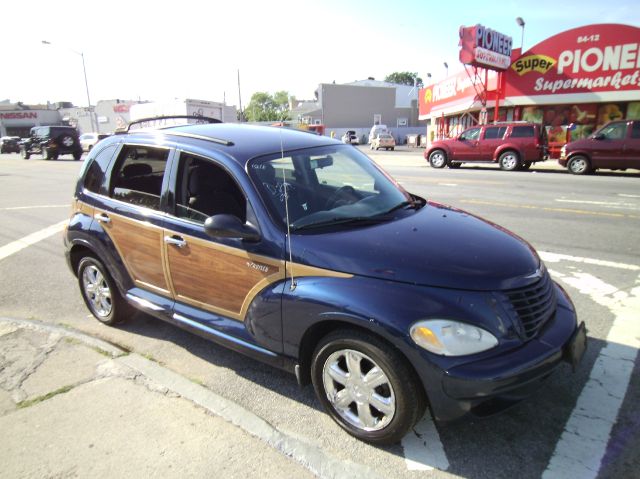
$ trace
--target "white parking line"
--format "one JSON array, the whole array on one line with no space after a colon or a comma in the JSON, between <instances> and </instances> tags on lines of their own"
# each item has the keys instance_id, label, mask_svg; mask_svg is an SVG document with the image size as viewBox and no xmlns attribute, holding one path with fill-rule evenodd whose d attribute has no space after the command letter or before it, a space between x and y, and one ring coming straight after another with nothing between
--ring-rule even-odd
<instances>
[{"instance_id":1,"label":"white parking line","mask_svg":"<svg viewBox=\"0 0 640 479\"><path fill-rule=\"evenodd\" d=\"M607 208L614 208L621 209L632 210L636 211L640 209L635 203L609 202L599 201L560 199L555 199L556 202L567 203L582 204L600 206Z\"/></svg>"},{"instance_id":2,"label":"white parking line","mask_svg":"<svg viewBox=\"0 0 640 479\"><path fill-rule=\"evenodd\" d=\"M38 231L1 247L0 248L0 260L7 258L7 257L20 251L53 235L62 231L67 223L67 219Z\"/></svg>"},{"instance_id":3,"label":"white parking line","mask_svg":"<svg viewBox=\"0 0 640 479\"><path fill-rule=\"evenodd\" d=\"M415 471L427 471L435 469L446 471L449 467L449 463L437 430L429 412L427 412L424 417L402 440L402 445L404 450L405 462L408 470Z\"/></svg>"},{"instance_id":4,"label":"white parking line","mask_svg":"<svg viewBox=\"0 0 640 479\"><path fill-rule=\"evenodd\" d=\"M565 426L564 431L555 449L547 468L542 475L543 479L569 478L594 479L598 476L602 460L606 452L611 433L626 394L640 346L640 276L636 281L637 286L628 293L620 290L589 274L578 271L566 275L551 270L553 276L578 289L580 293L589 295L594 301L610 310L615 318L606 340L606 346L600 351L589 377Z\"/></svg>"},{"instance_id":5,"label":"white parking line","mask_svg":"<svg viewBox=\"0 0 640 479\"><path fill-rule=\"evenodd\" d=\"M640 271L640 266L636 265L614 262L589 258L572 256L542 251L538 251L538 253L545 263L556 263L561 261L565 261L577 263L581 263L627 270L634 271Z\"/></svg>"},{"instance_id":6,"label":"white parking line","mask_svg":"<svg viewBox=\"0 0 640 479\"><path fill-rule=\"evenodd\" d=\"M8 207L0 208L0 211L21 210L30 209L55 208L70 208L70 204L66 204L64 205L42 205L28 206Z\"/></svg>"}]
</instances>

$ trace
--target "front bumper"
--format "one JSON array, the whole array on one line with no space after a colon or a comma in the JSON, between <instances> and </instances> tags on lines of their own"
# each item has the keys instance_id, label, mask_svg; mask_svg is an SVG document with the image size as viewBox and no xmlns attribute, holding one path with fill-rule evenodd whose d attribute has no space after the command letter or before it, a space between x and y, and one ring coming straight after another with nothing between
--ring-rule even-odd
<instances>
[{"instance_id":1,"label":"front bumper","mask_svg":"<svg viewBox=\"0 0 640 479\"><path fill-rule=\"evenodd\" d=\"M581 357L585 347L586 335L577 325L575 311L563 306L559 306L555 315L543 329L537 337L527 342L520 347L507 353L457 366L442 372L439 384L432 387L425 383L433 415L438 421L453 421L466 416L485 417L499 412L524 399L538 389L546 378L565 361L571 361L574 367Z\"/></svg>"}]
</instances>

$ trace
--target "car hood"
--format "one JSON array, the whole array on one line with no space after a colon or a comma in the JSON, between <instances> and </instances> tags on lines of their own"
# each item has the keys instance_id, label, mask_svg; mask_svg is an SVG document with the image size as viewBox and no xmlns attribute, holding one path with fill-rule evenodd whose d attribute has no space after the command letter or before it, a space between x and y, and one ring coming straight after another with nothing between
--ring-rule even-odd
<instances>
[{"instance_id":1,"label":"car hood","mask_svg":"<svg viewBox=\"0 0 640 479\"><path fill-rule=\"evenodd\" d=\"M352 227L326 233L302 234L294 235L292 241L295 262L330 270L393 281L429 286L481 291L510 289L524 286L536 281L540 266L540 261L534 249L525 241L502 227L460 210L429 201L424 207L398 219L370 226Z\"/></svg>"},{"instance_id":2,"label":"car hood","mask_svg":"<svg viewBox=\"0 0 640 479\"><path fill-rule=\"evenodd\" d=\"M595 140L591 138L584 138L582 139L576 140L566 144L566 151L572 151L585 148L588 148L593 145L596 140Z\"/></svg>"}]
</instances>

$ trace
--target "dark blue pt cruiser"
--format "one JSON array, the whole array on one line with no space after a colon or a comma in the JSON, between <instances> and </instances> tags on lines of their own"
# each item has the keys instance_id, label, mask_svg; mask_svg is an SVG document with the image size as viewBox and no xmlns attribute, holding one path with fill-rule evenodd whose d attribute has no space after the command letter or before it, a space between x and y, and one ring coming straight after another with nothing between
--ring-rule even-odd
<instances>
[{"instance_id":1,"label":"dark blue pt cruiser","mask_svg":"<svg viewBox=\"0 0 640 479\"><path fill-rule=\"evenodd\" d=\"M507 230L463 211L411 195L356 148L322 136L280 128L227 124L185 124L177 126L135 130L100 141L85 161L73 200L73 213L65 234L66 257L88 308L99 321L112 326L139 310L255 358L294 373L301 384L312 383L320 402L335 421L350 434L376 445L398 442L421 417L428 406L435 420L448 421L469 415L486 416L501 410L533 392L564 360L577 366L586 346L586 333L567 294L552 279L532 246Z\"/></svg>"}]
</instances>

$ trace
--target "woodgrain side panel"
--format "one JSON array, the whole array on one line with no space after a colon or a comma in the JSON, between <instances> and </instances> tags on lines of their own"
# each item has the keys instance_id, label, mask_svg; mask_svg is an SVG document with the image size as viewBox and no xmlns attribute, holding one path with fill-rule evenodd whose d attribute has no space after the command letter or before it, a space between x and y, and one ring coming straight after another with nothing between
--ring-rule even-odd
<instances>
[{"instance_id":1,"label":"woodgrain side panel","mask_svg":"<svg viewBox=\"0 0 640 479\"><path fill-rule=\"evenodd\" d=\"M283 263L276 260L247 254L244 250L230 248L214 243L191 237L185 237L187 244L184 248L166 247L171 277L177 300L187 302L238 319L243 316L243 306L248 297L257 285L263 284L262 288L284 277ZM251 298L255 297L257 290Z\"/></svg>"},{"instance_id":2,"label":"woodgrain side panel","mask_svg":"<svg viewBox=\"0 0 640 479\"><path fill-rule=\"evenodd\" d=\"M114 243L129 273L135 282L141 287L154 290L165 295L170 295L163 267L162 250L164 246L163 241L163 230L151 224L130 219L108 212L111 222L101 224Z\"/></svg>"}]
</instances>

